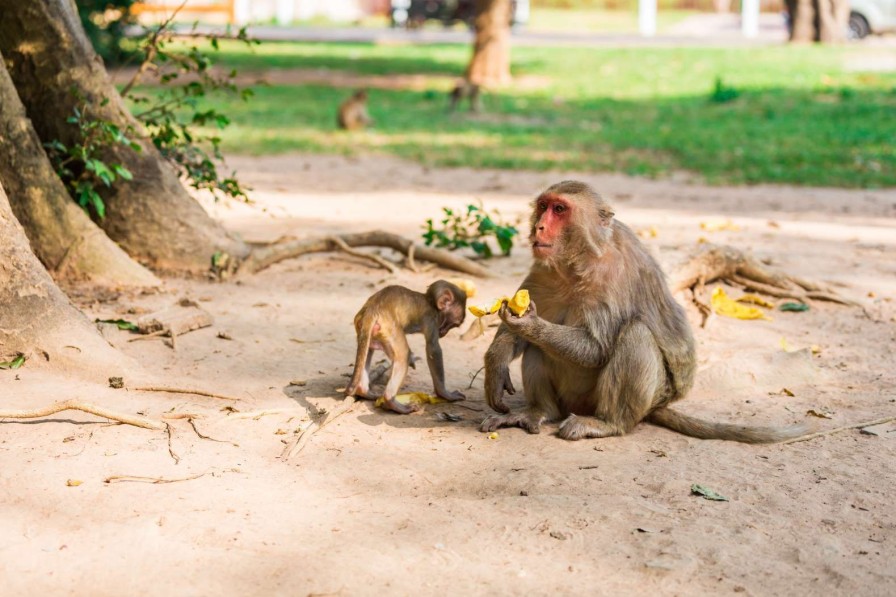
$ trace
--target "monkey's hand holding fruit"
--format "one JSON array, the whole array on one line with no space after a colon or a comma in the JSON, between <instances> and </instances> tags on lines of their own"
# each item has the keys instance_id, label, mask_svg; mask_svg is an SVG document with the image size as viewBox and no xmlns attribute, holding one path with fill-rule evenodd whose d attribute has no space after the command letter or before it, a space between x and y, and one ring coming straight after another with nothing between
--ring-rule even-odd
<instances>
[{"instance_id":1,"label":"monkey's hand holding fruit","mask_svg":"<svg viewBox=\"0 0 896 597\"><path fill-rule=\"evenodd\" d=\"M512 309L505 300L498 311L498 315L513 333L528 339L542 320L538 318L535 303L530 300L527 310L518 316Z\"/></svg>"}]
</instances>

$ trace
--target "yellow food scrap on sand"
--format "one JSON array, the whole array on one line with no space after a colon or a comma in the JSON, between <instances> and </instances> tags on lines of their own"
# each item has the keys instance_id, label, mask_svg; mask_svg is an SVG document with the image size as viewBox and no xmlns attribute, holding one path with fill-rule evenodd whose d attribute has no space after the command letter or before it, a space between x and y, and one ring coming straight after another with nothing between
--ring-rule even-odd
<instances>
[{"instance_id":1,"label":"yellow food scrap on sand","mask_svg":"<svg viewBox=\"0 0 896 597\"><path fill-rule=\"evenodd\" d=\"M767 308L772 309L776 306L774 304L756 295L752 294L746 294L734 300L741 303L746 303L755 304Z\"/></svg>"},{"instance_id":2,"label":"yellow food scrap on sand","mask_svg":"<svg viewBox=\"0 0 896 597\"><path fill-rule=\"evenodd\" d=\"M528 290L522 288L512 297L505 296L497 300L488 310L480 307L471 306L467 309L476 317L482 317L488 314L495 313L500 309L502 304L506 301L510 310L518 316L522 315L528 310L530 303L530 298Z\"/></svg>"},{"instance_id":3,"label":"yellow food scrap on sand","mask_svg":"<svg viewBox=\"0 0 896 597\"><path fill-rule=\"evenodd\" d=\"M499 433L497 432L492 432L487 436L489 440L494 440L499 438Z\"/></svg>"},{"instance_id":4,"label":"yellow food scrap on sand","mask_svg":"<svg viewBox=\"0 0 896 597\"><path fill-rule=\"evenodd\" d=\"M66 485L70 487L75 487L79 486L83 483L81 480L69 479L66 481Z\"/></svg>"},{"instance_id":5,"label":"yellow food scrap on sand","mask_svg":"<svg viewBox=\"0 0 896 597\"><path fill-rule=\"evenodd\" d=\"M735 224L729 219L706 221L700 223L700 228L705 231L709 232L726 231L736 231L741 230L739 226Z\"/></svg>"},{"instance_id":6,"label":"yellow food scrap on sand","mask_svg":"<svg viewBox=\"0 0 896 597\"><path fill-rule=\"evenodd\" d=\"M394 398L399 404L436 404L446 402L446 400L423 392L413 392L409 393L397 394ZM381 407L385 401L385 397L381 397L376 400L375 405L377 407Z\"/></svg>"},{"instance_id":7,"label":"yellow food scrap on sand","mask_svg":"<svg viewBox=\"0 0 896 597\"><path fill-rule=\"evenodd\" d=\"M476 292L476 288L475 284L472 280L459 278L454 278L446 281L455 285L462 290L465 294L467 298L471 298L475 296Z\"/></svg>"},{"instance_id":8,"label":"yellow food scrap on sand","mask_svg":"<svg viewBox=\"0 0 896 597\"><path fill-rule=\"evenodd\" d=\"M749 307L732 300L719 285L713 291L711 298L711 305L714 312L720 315L745 320L750 320L761 319L772 320L768 316L759 309L755 307Z\"/></svg>"}]
</instances>

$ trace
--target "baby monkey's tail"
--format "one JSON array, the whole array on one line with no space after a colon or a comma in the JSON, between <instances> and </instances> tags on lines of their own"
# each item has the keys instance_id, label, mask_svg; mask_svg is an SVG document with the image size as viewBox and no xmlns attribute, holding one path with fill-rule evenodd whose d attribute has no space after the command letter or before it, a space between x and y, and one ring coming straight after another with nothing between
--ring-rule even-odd
<instances>
[{"instance_id":1,"label":"baby monkey's tail","mask_svg":"<svg viewBox=\"0 0 896 597\"><path fill-rule=\"evenodd\" d=\"M652 412L646 419L649 422L695 438L704 439L717 439L750 443L775 443L799 437L811 430L803 424L786 427L754 427L732 424L709 422L674 411L668 408L662 407Z\"/></svg>"}]
</instances>

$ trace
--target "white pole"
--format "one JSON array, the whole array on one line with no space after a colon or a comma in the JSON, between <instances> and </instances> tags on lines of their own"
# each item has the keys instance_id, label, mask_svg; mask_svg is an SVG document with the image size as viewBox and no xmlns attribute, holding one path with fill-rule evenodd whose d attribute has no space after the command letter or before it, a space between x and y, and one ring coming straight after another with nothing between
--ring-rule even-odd
<instances>
[{"instance_id":1,"label":"white pole","mask_svg":"<svg viewBox=\"0 0 896 597\"><path fill-rule=\"evenodd\" d=\"M279 25L290 25L294 19L294 0L277 0L276 11L276 20Z\"/></svg>"},{"instance_id":2,"label":"white pole","mask_svg":"<svg viewBox=\"0 0 896 597\"><path fill-rule=\"evenodd\" d=\"M657 0L639 0L639 31L642 36L647 37L653 37L656 33Z\"/></svg>"},{"instance_id":3,"label":"white pole","mask_svg":"<svg viewBox=\"0 0 896 597\"><path fill-rule=\"evenodd\" d=\"M234 0L234 19L239 27L248 24L251 18L251 7L250 0Z\"/></svg>"},{"instance_id":4,"label":"white pole","mask_svg":"<svg viewBox=\"0 0 896 597\"><path fill-rule=\"evenodd\" d=\"M754 38L758 36L758 26L760 7L759 0L742 0L742 33L745 38Z\"/></svg>"}]
</instances>

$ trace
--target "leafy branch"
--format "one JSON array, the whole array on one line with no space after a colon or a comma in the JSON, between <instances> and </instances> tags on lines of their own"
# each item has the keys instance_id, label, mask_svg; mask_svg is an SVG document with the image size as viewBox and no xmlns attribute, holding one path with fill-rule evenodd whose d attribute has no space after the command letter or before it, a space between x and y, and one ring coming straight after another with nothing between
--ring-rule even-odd
<instances>
[{"instance_id":1,"label":"leafy branch","mask_svg":"<svg viewBox=\"0 0 896 597\"><path fill-rule=\"evenodd\" d=\"M422 236L426 245L453 250L469 247L478 255L486 259L494 256L494 252L488 241L489 237L494 238L502 255L506 256L511 253L514 237L518 235L518 229L513 225L500 219L500 214L497 209L487 212L481 204L479 205L468 204L464 210L456 210L446 207L442 208L444 215L438 227L432 218L425 221L425 230Z\"/></svg>"}]
</instances>

